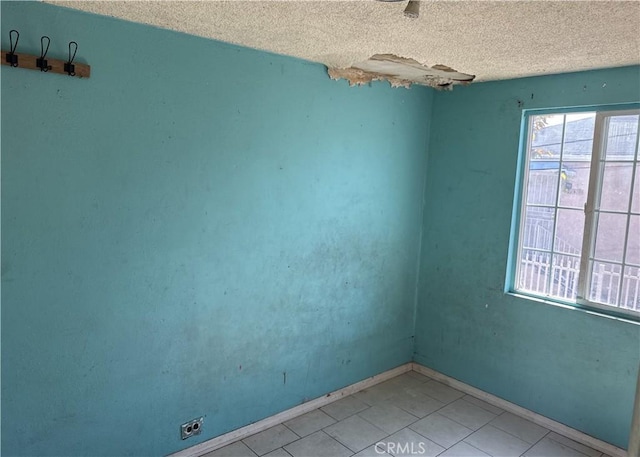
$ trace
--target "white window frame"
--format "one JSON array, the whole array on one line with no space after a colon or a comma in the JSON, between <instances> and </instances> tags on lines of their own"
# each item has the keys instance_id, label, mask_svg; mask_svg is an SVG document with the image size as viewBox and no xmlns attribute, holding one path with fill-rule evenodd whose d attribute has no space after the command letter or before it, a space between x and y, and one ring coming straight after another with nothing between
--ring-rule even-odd
<instances>
[{"instance_id":1,"label":"white window frame","mask_svg":"<svg viewBox=\"0 0 640 457\"><path fill-rule=\"evenodd\" d=\"M605 149L607 118L613 116L640 115L640 104L629 104L621 106L572 108L524 111L523 115L518 172L514 210L509 257L508 278L506 292L522 295L555 303L600 311L610 316L629 317L640 322L640 311L631 310L612 305L608 305L588 300L593 273L593 257L597 232L596 199L600 197L605 162L602 159ZM550 291L544 294L517 288L523 248L522 236L525 232L525 211L527 207L527 194L530 164L530 144L533 128L533 117L542 115L563 114L567 115L578 113L596 113L588 189L584 211L585 217L582 245L580 255L580 272L578 276L577 297L575 301L550 295ZM621 265L620 278L618 286L618 298L622 289L627 246L630 234L630 217L627 218L622 262L612 262ZM633 167L629 200L625 214L637 214L630 211L635 181L640 179L640 173L636 173L636 167ZM634 160L636 164L640 159L640 120ZM552 237L555 237L555 227L557 223L559 195L553 205L555 212ZM562 162L565 148L562 148L558 161ZM553 244L549 254L553 259ZM564 125L561 142L564 143Z\"/></svg>"}]
</instances>

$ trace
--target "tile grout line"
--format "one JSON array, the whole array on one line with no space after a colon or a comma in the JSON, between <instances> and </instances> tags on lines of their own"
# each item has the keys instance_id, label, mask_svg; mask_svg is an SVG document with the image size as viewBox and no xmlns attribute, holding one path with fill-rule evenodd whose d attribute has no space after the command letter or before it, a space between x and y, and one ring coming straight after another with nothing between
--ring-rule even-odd
<instances>
[{"instance_id":1,"label":"tile grout line","mask_svg":"<svg viewBox=\"0 0 640 457\"><path fill-rule=\"evenodd\" d=\"M613 457L624 457L627 453L620 448L565 425L550 418L542 415L477 388L444 374L415 362L412 365L414 371L431 378L451 388L458 390L492 404L498 408L534 423L542 427L555 432L571 440L592 448L599 452L604 452Z\"/></svg>"},{"instance_id":2,"label":"tile grout line","mask_svg":"<svg viewBox=\"0 0 640 457\"><path fill-rule=\"evenodd\" d=\"M416 433L422 437L444 448L443 452L444 452L473 434L479 430L474 430L459 422L443 414L440 415L451 421L456 423L461 426L471 431L471 433L449 447L445 448L438 443L423 435L419 432L411 428L410 427L416 423L440 411L458 400L463 399L464 401L464 397L459 397L447 403L423 393L419 392L421 394L429 398L444 404L441 407L435 410L423 417L418 417L417 420L409 424L397 431L389 435L387 438L392 435L406 428ZM494 415L495 417L490 420L492 420L506 412L504 410L498 415L479 406L465 400L465 402L477 407L484 411ZM415 417L417 417L399 406L396 407L409 414ZM424 385L431 381L436 381L431 378L427 378L430 380L421 384ZM364 420L370 423L375 426L365 418L361 417ZM401 389L406 392L409 389L405 388ZM489 422L479 427L481 428L488 424ZM356 414L366 411L367 410L363 410ZM372 407L376 405L371 405ZM437 454L440 455L441 453Z\"/></svg>"},{"instance_id":3,"label":"tile grout line","mask_svg":"<svg viewBox=\"0 0 640 457\"><path fill-rule=\"evenodd\" d=\"M410 428L410 426L423 419L424 418L418 418L413 422L405 426L394 432L390 433L387 432L376 425L369 421L364 417L358 416L358 417L371 425L388 434L383 438L371 444L374 445L381 441L386 440L395 434L405 429L408 429L416 433L422 437L432 442L433 441ZM355 415L359 415L359 413L363 412L375 405L373 405L368 408L352 415L348 417L352 417ZM361 450L356 452L352 455L356 455L357 453L361 452L371 446L370 445ZM406 411L399 407L397 407L408 414L413 415L411 416L417 417L407 411ZM338 440L332 437L327 433L328 436L339 442ZM394 455L386 453L391 457ZM341 443L342 444L349 449L345 444ZM326 428L330 427L330 425L325 427ZM320 429L323 431L325 429ZM344 420L348 418L342 419ZM341 421L335 422L337 423ZM426 417L429 415L425 416ZM330 424L333 425L335 424Z\"/></svg>"},{"instance_id":4,"label":"tile grout line","mask_svg":"<svg viewBox=\"0 0 640 457\"><path fill-rule=\"evenodd\" d=\"M305 436L301 436L291 429L284 422L282 425L297 436L297 439L280 447L286 452L284 447L297 442L311 435L320 431L352 452L352 457L370 446L370 445L359 451L354 451L346 445L325 431L325 429L330 427L347 419L355 416L381 431L388 433L385 437L372 444L374 446L377 442L386 440L395 434L405 429L412 431L423 438L432 442L439 446L443 447L443 451L436 455L440 455L455 446L462 442L484 453L489 455L487 451L480 449L465 441L469 437L488 425L489 425L529 445L529 447L519 455L522 456L525 454L552 432L548 428L544 435L533 443L529 443L520 437L508 431L494 425L491 422L495 419L507 413L504 409L499 415L471 402L467 401L464 397L460 397L447 403L432 397L427 394L421 393L427 397L443 403L443 406L435 410L423 417L418 417L399 406L393 405L394 406L407 414L413 416L415 420L396 431L389 433L359 414L379 405L375 403L370 404L363 400L358 399L363 403L368 405L368 407L343 418L339 420L328 413L324 411L323 412L336 421ZM449 447L445 447L425 436L419 432L411 428L411 426L436 413L441 416L471 431L470 433ZM462 400L471 405L481 409L486 412L495 415L492 419L475 430L444 414L440 413L440 411L458 400ZM590 457L585 454L568 446L566 446L586 457ZM351 397L356 398L354 393L344 397L345 399ZM400 387L403 392L406 392L408 388ZM565 446L564 444L548 438L558 444ZM389 401L391 399L384 399L379 402ZM272 451L270 451L258 457L262 457ZM321 410L323 408L319 408L311 411Z\"/></svg>"},{"instance_id":5,"label":"tile grout line","mask_svg":"<svg viewBox=\"0 0 640 457\"><path fill-rule=\"evenodd\" d=\"M468 445L475 449L479 450L479 451L484 453L488 455L491 455L487 452L477 447L472 444L467 442L463 440L460 441L463 442Z\"/></svg>"},{"instance_id":6,"label":"tile grout line","mask_svg":"<svg viewBox=\"0 0 640 457\"><path fill-rule=\"evenodd\" d=\"M293 433L300 439L304 438L304 437L300 435L290 428L283 422L281 425L282 425L287 429L291 431ZM296 440L293 442L297 441L299 440Z\"/></svg>"},{"instance_id":7,"label":"tile grout line","mask_svg":"<svg viewBox=\"0 0 640 457\"><path fill-rule=\"evenodd\" d=\"M421 437L443 448L443 451L437 454L437 456L447 451L451 447L445 447L418 432L410 427L424 419L441 410L452 403L463 397L461 397L448 403L445 403L435 398L421 392L419 393L433 400L443 403L443 406L422 417L418 417L400 406L395 406L410 415L417 418L416 420L385 437L386 440L393 435L405 429L407 429L417 434ZM366 419L366 418L359 416L359 417L372 425L377 426ZM469 428L445 416L443 416L470 430ZM405 392L407 392L408 388L400 388ZM427 378L430 380L421 384L423 385L432 380L431 378ZM472 430L472 431L468 436L476 432ZM366 411L365 409L356 414ZM388 400L381 400L386 402ZM459 441L464 441L464 437L463 439ZM371 405L372 407L376 405Z\"/></svg>"},{"instance_id":8,"label":"tile grout line","mask_svg":"<svg viewBox=\"0 0 640 457\"><path fill-rule=\"evenodd\" d=\"M446 375L441 375L445 380L433 378L413 369L413 371L421 376L421 378L413 378L420 382L418 385L412 385L413 381L405 383L399 382L390 385L394 393L387 398L383 398L387 391L383 389L380 390L380 400L373 394L374 401L371 400L367 401L360 399L357 394L367 389L371 389L400 376L407 376L417 364L413 363L410 368L395 376L360 389L347 394L342 393L342 398L332 403L351 397L366 408L358 410L340 419L338 419L322 409L331 405L328 403L292 417L290 419L274 424L271 428L275 427L280 424L284 426L284 430L291 432L296 439L271 451L258 455L261 457L280 449L288 455L291 455L284 447L298 442L316 433L320 432L325 436L349 450L351 457L369 448L371 444L358 451L354 451L335 437L326 432L327 429L341 422L356 416L361 420L378 430L384 433L384 437L374 442L373 445L380 441L387 440L393 435L406 430L414 433L420 437L443 448L437 455L441 454L462 442L482 452L489 453L465 441L470 437L488 425L528 445L528 446L519 456L523 456L542 441L548 438L552 442L560 446L566 447L577 453L582 457L590 457L590 456L572 446L556 440L550 437L551 432L555 433L559 436L584 447L600 453L599 457L603 457L603 453L599 450L577 441L564 434L535 421L531 420L527 417L514 411L496 406L471 393L478 389L468 387L464 383L458 382L465 389L460 389L448 382ZM431 416L436 413L442 417L471 431L470 433L450 446L446 447L442 446L423 434L411 428L415 424ZM385 403L415 419L413 420L396 431L389 433L360 414L365 413L375 407L384 407ZM489 421L481 425L478 429L474 429L442 413L442 410L455 403L460 399L464 400L464 404L477 408L492 416ZM505 415L505 413L511 414L523 420L539 427L547 431L533 443L528 443L522 438L509 431L497 426L492 423L496 419ZM313 411L317 411L322 413L335 422L327 425L303 436L297 433L284 422L293 420ZM418 394L443 405L422 417L418 416L393 401L395 397L401 398L408 393L414 397ZM431 382L434 382L460 393L464 395L447 402L444 402L430 395L419 390ZM499 414L469 400L470 398L473 398L492 406L501 412ZM268 428L228 443L230 445L236 442L241 442L246 446L245 440L269 429ZM503 400L498 399L511 407L511 405ZM487 394L488 398L492 398L492 394ZM254 452L249 446L250 452ZM390 456L393 454L386 453Z\"/></svg>"},{"instance_id":9,"label":"tile grout line","mask_svg":"<svg viewBox=\"0 0 640 457\"><path fill-rule=\"evenodd\" d=\"M456 442L452 445L446 448L438 443L426 437L419 432L415 430L411 429L412 430L416 433L425 438L444 448L444 451L443 451L437 455L439 455L445 452L453 447L463 441L469 436L476 432L473 431L468 435ZM427 417L429 416L424 416Z\"/></svg>"},{"instance_id":10,"label":"tile grout line","mask_svg":"<svg viewBox=\"0 0 640 457\"><path fill-rule=\"evenodd\" d=\"M368 423L383 432L388 433L384 430L383 430L374 424L373 424L364 418L360 416L358 416L360 419ZM370 407L366 409L354 414L348 417L352 417L359 414L359 413L371 408L372 407ZM357 454L357 453L361 452L369 446L366 446L365 448L359 451L355 451L353 455ZM385 436L385 439L391 436L393 433ZM346 447L351 450L346 444L342 443L340 444L342 444ZM335 437L330 437L337 441L338 441ZM374 446L377 442L381 441L380 440L373 443ZM348 418L346 418L342 420L346 420ZM338 423L342 421L338 421L337 423ZM327 432L327 435L332 436L328 434ZM325 427L328 428L329 426ZM334 425L336 424L331 424Z\"/></svg>"},{"instance_id":11,"label":"tile grout line","mask_svg":"<svg viewBox=\"0 0 640 457\"><path fill-rule=\"evenodd\" d=\"M416 420L396 431L391 433L386 437L388 437L392 435L405 428L408 428L410 424L411 425L421 420L422 419L418 418ZM382 430L380 427L368 420L364 417L359 416L361 419L379 429L383 431L384 432L386 432L386 430ZM416 416L404 410L403 410L399 407L397 407L408 414L409 414L415 418ZM365 411L360 411L363 412Z\"/></svg>"},{"instance_id":12,"label":"tile grout line","mask_svg":"<svg viewBox=\"0 0 640 457\"><path fill-rule=\"evenodd\" d=\"M443 414L440 415L466 428L472 432L455 443L451 446L444 450L447 450L456 445L462 442L479 450L488 455L488 452L474 446L470 443L466 442L465 440L486 426L489 425L504 433L505 433L525 443L530 445L521 455L522 456L543 439L552 432L545 428L546 432L544 435L533 443L530 443L508 431L500 428L491 423L494 419L503 415L508 412L503 410L503 412L497 415L487 410L483 410L496 415L490 421L484 424L478 429L474 430L463 424L462 424L454 419L447 416ZM437 412L441 410L437 410L432 413L424 417L423 419L430 416L435 413L439 413ZM411 429L422 436L424 436L419 432L415 430ZM590 457L584 454L582 454L586 457ZM428 436L424 438L429 439ZM447 404L440 409L444 408ZM576 452L580 452L577 449ZM454 402L448 403L450 404ZM474 405L478 407L480 406ZM576 449L571 448L574 450ZM458 400L453 400L456 401ZM536 425L538 424L533 424ZM409 427L411 426L406 426ZM563 443L558 443L561 444Z\"/></svg>"},{"instance_id":13,"label":"tile grout line","mask_svg":"<svg viewBox=\"0 0 640 457\"><path fill-rule=\"evenodd\" d=\"M496 417L500 416L506 412L506 411L494 406L494 408L499 409L503 412L499 413L496 413L482 406L469 401L465 397L469 396L478 400L484 403L487 403L482 400L474 396L469 394L465 394L465 396L460 398L463 400L485 411L493 414L497 416ZM490 405L488 406L492 406L494 405Z\"/></svg>"},{"instance_id":14,"label":"tile grout line","mask_svg":"<svg viewBox=\"0 0 640 457\"><path fill-rule=\"evenodd\" d=\"M461 426L467 429L472 430L472 433L474 433L486 425L489 424L490 421L484 424L477 429L475 430L444 414L443 414L439 412L447 406L453 403L452 401L441 408L435 411L427 416L425 416L425 418L435 413L437 413L443 417L444 417L449 420L456 423ZM491 419L492 421L495 417ZM453 400L456 401L458 400Z\"/></svg>"},{"instance_id":15,"label":"tile grout line","mask_svg":"<svg viewBox=\"0 0 640 457\"><path fill-rule=\"evenodd\" d=\"M520 456L522 456L532 449L535 446L542 441L545 437L551 433L550 429L546 431L548 432L546 433L540 438L528 447L525 451L520 454ZM511 434L509 432L502 430L506 433L507 433Z\"/></svg>"},{"instance_id":16,"label":"tile grout line","mask_svg":"<svg viewBox=\"0 0 640 457\"><path fill-rule=\"evenodd\" d=\"M485 451L465 441L468 437L474 434L477 430L476 430L461 439L452 445L448 447L442 452L437 455L440 455L450 449L459 444L463 442L468 445L476 449L485 454L490 455Z\"/></svg>"},{"instance_id":17,"label":"tile grout line","mask_svg":"<svg viewBox=\"0 0 640 457\"><path fill-rule=\"evenodd\" d=\"M548 429L525 419L524 419L533 424L546 430L546 433L540 438L533 443L523 454L527 452L532 447L540 442L545 437L551 433L551 430ZM497 429L514 437L528 444L528 442L512 433L497 426L491 423L491 421L485 425L490 425ZM506 411L505 410L503 413L495 417L499 417L509 412ZM515 416L522 419L520 416Z\"/></svg>"},{"instance_id":18,"label":"tile grout line","mask_svg":"<svg viewBox=\"0 0 640 457\"><path fill-rule=\"evenodd\" d=\"M568 448L585 456L586 457L591 457L586 454L568 445L556 440L551 437L547 438L555 443ZM586 447L590 447L585 445L584 445L573 440L571 438L565 437L566 438L580 445ZM598 452L600 452L600 456L596 457L601 457L605 454L604 453L597 450L598 449L590 448L595 450ZM555 433L560 436L564 436L563 435L556 433L558 432L549 431L549 436L551 433Z\"/></svg>"}]
</instances>

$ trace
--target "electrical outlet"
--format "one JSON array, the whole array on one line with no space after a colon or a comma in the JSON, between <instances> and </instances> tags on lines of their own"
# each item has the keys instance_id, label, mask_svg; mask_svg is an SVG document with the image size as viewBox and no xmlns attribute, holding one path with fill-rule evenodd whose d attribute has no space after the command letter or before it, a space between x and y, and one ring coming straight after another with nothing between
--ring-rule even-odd
<instances>
[{"instance_id":1,"label":"electrical outlet","mask_svg":"<svg viewBox=\"0 0 640 457\"><path fill-rule=\"evenodd\" d=\"M181 435L181 439L184 440L193 436L201 433L202 425L203 421L203 417L199 417L199 418L189 421L185 423L180 426Z\"/></svg>"}]
</instances>

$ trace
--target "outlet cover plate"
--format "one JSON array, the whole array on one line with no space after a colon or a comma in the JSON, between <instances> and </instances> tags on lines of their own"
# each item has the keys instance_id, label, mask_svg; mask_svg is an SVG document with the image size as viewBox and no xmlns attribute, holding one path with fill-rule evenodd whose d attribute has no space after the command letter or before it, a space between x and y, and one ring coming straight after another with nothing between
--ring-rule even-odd
<instances>
[{"instance_id":1,"label":"outlet cover plate","mask_svg":"<svg viewBox=\"0 0 640 457\"><path fill-rule=\"evenodd\" d=\"M200 417L192 420L185 423L180 426L181 437L182 441L195 435L199 435L202 429L203 417Z\"/></svg>"}]
</instances>

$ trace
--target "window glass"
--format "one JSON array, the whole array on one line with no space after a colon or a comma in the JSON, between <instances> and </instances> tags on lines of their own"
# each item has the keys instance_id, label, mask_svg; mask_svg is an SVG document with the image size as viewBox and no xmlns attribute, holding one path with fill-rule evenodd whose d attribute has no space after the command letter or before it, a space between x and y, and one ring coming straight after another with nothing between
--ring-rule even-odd
<instances>
[{"instance_id":1,"label":"window glass","mask_svg":"<svg viewBox=\"0 0 640 457\"><path fill-rule=\"evenodd\" d=\"M604 308L611 307L640 315L640 174L638 162L638 132L640 113L631 110L616 112L584 112L560 114L537 114L529 117L526 165L518 242L518 259L514 286L516 290L540 296Z\"/></svg>"}]
</instances>

